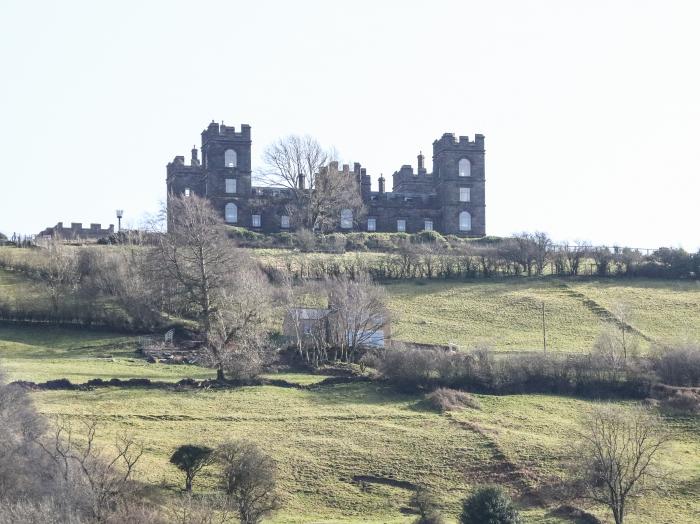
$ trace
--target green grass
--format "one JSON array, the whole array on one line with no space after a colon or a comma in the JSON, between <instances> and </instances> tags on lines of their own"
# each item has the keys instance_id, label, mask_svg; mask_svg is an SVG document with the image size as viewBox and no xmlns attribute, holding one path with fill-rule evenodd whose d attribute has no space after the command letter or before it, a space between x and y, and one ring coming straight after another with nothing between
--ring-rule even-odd
<instances>
[{"instance_id":1,"label":"green grass","mask_svg":"<svg viewBox=\"0 0 700 524\"><path fill-rule=\"evenodd\" d=\"M700 340L700 281L665 281L642 279L621 281L597 281L577 283L568 283L571 288L584 294L605 308L612 310L619 304L624 305L630 309L631 324L653 339L662 342L683 342Z\"/></svg>"},{"instance_id":2,"label":"green grass","mask_svg":"<svg viewBox=\"0 0 700 524\"><path fill-rule=\"evenodd\" d=\"M177 470L166 462L176 446L190 441L214 445L232 437L253 439L278 462L280 487L285 501L283 510L275 517L274 522L408 522L401 512L411 494L405 489L371 483L366 491L350 480L356 475L370 475L423 484L440 494L440 503L449 517L456 518L460 501L478 483L500 481L518 499L523 481L534 488L561 469L560 461L570 445L573 431L581 427L584 413L591 408L592 402L541 395L478 396L483 409L443 415L424 410L420 397L399 394L380 385L362 384L328 386L311 391L265 386L228 391L168 392L149 390L102 389L90 392L41 392L33 395L43 413L70 415L97 413L102 427L99 438L109 444L118 433L126 430L145 444L146 454L140 467L144 480L174 494L183 482ZM660 522L676 524L691 522L700 510L696 493L700 470L700 422L696 419L669 419L676 435L672 448L663 456L666 469L674 473L666 485L666 494L645 499L629 521L645 524ZM528 522L563 522L548 515L551 508L531 507L524 501ZM212 470L207 470L195 487L206 492L216 485ZM601 508L593 508L599 516L605 516Z\"/></svg>"},{"instance_id":3,"label":"green grass","mask_svg":"<svg viewBox=\"0 0 700 524\"><path fill-rule=\"evenodd\" d=\"M25 380L37 382L61 378L66 378L75 383L81 383L91 378L101 378L106 380L112 378L149 378L155 380L176 381L186 377L207 378L215 376L210 370L198 366L184 365L150 364L135 353L136 337L106 332L75 328L65 328L41 325L31 326L0 323L0 364L7 373L10 380Z\"/></svg>"},{"instance_id":4,"label":"green grass","mask_svg":"<svg viewBox=\"0 0 700 524\"><path fill-rule=\"evenodd\" d=\"M593 311L583 298L572 295L556 280L517 280L454 282L425 281L386 284L391 306L397 317L393 330L393 338L424 343L455 344L466 347L484 344L499 350L541 350L543 345L542 326L542 306L544 302L548 350L575 352L589 351L599 332L611 324ZM632 325L658 342L671 342L681 340L700 340L700 287L699 283L649 280L626 280L597 282L565 281L569 287L610 310L617 303L625 304L630 308Z\"/></svg>"},{"instance_id":5,"label":"green grass","mask_svg":"<svg viewBox=\"0 0 700 524\"><path fill-rule=\"evenodd\" d=\"M501 350L537 350L543 347L542 322L542 304L545 303L545 313L548 349L556 351L584 351L589 349L602 326L602 321L579 301L570 297L547 280L509 280L497 282L426 282L391 284L386 287L390 297L390 306L397 316L393 331L394 338L425 343L456 344L467 348L482 344Z\"/></svg>"}]
</instances>

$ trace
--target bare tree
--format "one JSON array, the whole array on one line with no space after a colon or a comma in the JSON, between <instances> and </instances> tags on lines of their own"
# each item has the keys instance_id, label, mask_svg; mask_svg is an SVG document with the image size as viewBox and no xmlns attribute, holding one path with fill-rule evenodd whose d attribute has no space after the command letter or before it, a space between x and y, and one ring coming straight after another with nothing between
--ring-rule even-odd
<instances>
[{"instance_id":1,"label":"bare tree","mask_svg":"<svg viewBox=\"0 0 700 524\"><path fill-rule=\"evenodd\" d=\"M205 338L205 346L211 365L216 368L218 380L224 380L226 368L232 369L245 358L257 356L267 327L264 320L270 311L270 304L267 279L251 259L240 250L236 249L224 233L222 220L207 200L193 195L187 197L170 196L168 212L168 232L163 234L155 255L155 266L164 272L170 287L170 291L178 296L182 313L196 319Z\"/></svg>"},{"instance_id":2,"label":"bare tree","mask_svg":"<svg viewBox=\"0 0 700 524\"><path fill-rule=\"evenodd\" d=\"M294 223L299 227L313 229L309 213L310 209L310 198L311 190L316 186L316 177L320 170L328 161L329 155L316 139L310 136L291 135L279 139L268 146L263 153L264 166L259 177L268 184L285 188L289 190L292 196L289 212Z\"/></svg>"},{"instance_id":3,"label":"bare tree","mask_svg":"<svg viewBox=\"0 0 700 524\"><path fill-rule=\"evenodd\" d=\"M553 244L552 240L546 233L538 231L531 235L534 251L534 257L536 269L538 275L543 275L545 267L548 262L552 252Z\"/></svg>"},{"instance_id":4,"label":"bare tree","mask_svg":"<svg viewBox=\"0 0 700 524\"><path fill-rule=\"evenodd\" d=\"M353 280L346 278L336 278L327 282L331 329L334 344L339 348L341 360L351 361L355 359L360 348L374 345L379 332L383 332L390 323L390 313L386 305L386 297L382 288L374 284L367 275L359 275Z\"/></svg>"},{"instance_id":5,"label":"bare tree","mask_svg":"<svg viewBox=\"0 0 700 524\"><path fill-rule=\"evenodd\" d=\"M221 487L233 506L235 506L239 514L241 524L257 524L264 517L280 507L280 500L276 490L276 466L273 460L252 442L244 440L238 440L221 444L216 452L221 468Z\"/></svg>"},{"instance_id":6,"label":"bare tree","mask_svg":"<svg viewBox=\"0 0 700 524\"><path fill-rule=\"evenodd\" d=\"M61 474L65 483L74 490L81 490L89 505L92 517L99 522L103 522L116 505L124 501L134 490L133 477L136 466L144 452L142 446L125 433L116 438L113 453L97 445L96 437L98 428L97 420L93 417L81 418L77 432L68 417L55 417L53 427L53 433L38 443L55 464Z\"/></svg>"},{"instance_id":7,"label":"bare tree","mask_svg":"<svg viewBox=\"0 0 700 524\"><path fill-rule=\"evenodd\" d=\"M268 146L263 154L264 166L259 176L266 183L287 189L291 198L288 208L288 212L295 226L317 232L324 232L334 228L339 223L341 210L346 209L352 211L352 220L358 221L362 208L359 184L354 173L339 171L337 162L330 162L335 153L323 148L315 138L308 136L291 135L280 139Z\"/></svg>"},{"instance_id":8,"label":"bare tree","mask_svg":"<svg viewBox=\"0 0 700 524\"><path fill-rule=\"evenodd\" d=\"M591 247L590 243L582 241L575 241L574 246L569 246L567 241L563 247L565 255L567 259L570 271L572 275L577 276L580 270L580 265L583 259L589 254Z\"/></svg>"},{"instance_id":9,"label":"bare tree","mask_svg":"<svg viewBox=\"0 0 700 524\"><path fill-rule=\"evenodd\" d=\"M594 409L579 436L579 445L576 449L574 461L575 467L574 475L576 492L575 496L602 504L611 510L616 524L623 524L624 518L633 500L656 488L660 474L658 467L660 454L670 439L670 435L663 430L660 420L648 411L640 407L629 409L611 406L603 406Z\"/></svg>"},{"instance_id":10,"label":"bare tree","mask_svg":"<svg viewBox=\"0 0 700 524\"><path fill-rule=\"evenodd\" d=\"M74 291L78 283L77 258L74 253L69 247L65 245L57 238L49 239L45 246L46 250L44 255L45 261L41 272L43 281L45 282L52 307L54 312L58 311L60 304L70 292Z\"/></svg>"}]
</instances>

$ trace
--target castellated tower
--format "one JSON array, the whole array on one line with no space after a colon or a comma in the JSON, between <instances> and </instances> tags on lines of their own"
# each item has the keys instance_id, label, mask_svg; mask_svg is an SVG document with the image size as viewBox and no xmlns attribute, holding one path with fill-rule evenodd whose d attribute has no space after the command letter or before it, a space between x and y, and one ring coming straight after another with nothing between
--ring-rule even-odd
<instances>
[{"instance_id":1,"label":"castellated tower","mask_svg":"<svg viewBox=\"0 0 700 524\"><path fill-rule=\"evenodd\" d=\"M452 234L472 236L485 236L485 161L484 136L476 133L474 141L470 141L468 136L460 136L457 140L453 134L446 133L440 139L433 142L433 173L435 177L437 195L442 207L441 229L444 234Z\"/></svg>"},{"instance_id":2,"label":"castellated tower","mask_svg":"<svg viewBox=\"0 0 700 524\"><path fill-rule=\"evenodd\" d=\"M484 135L476 134L473 141L467 137L445 134L433 143L433 173L427 171L423 154L419 152L417 169L407 163L393 174L393 191L386 191L386 179L381 175L378 191L372 191L370 174L358 163L343 166L342 175L355 179L363 205L363 210L337 209L329 220L329 227L337 231L354 231L416 233L428 231L472 237L485 236L485 196ZM260 233L276 233L294 230L297 226L292 212L298 197L296 191L313 191L300 179L297 188L278 186L251 186L251 126L244 124L239 129L212 121L201 134L201 151L193 147L190 163L186 163L184 156L176 156L167 166L167 197L197 195L207 199L228 225L243 227Z\"/></svg>"}]
</instances>

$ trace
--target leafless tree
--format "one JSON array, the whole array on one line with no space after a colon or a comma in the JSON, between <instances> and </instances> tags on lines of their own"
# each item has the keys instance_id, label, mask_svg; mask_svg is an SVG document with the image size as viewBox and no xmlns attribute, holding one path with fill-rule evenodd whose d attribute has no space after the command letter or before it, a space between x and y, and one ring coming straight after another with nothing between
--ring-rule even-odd
<instances>
[{"instance_id":1,"label":"leafless tree","mask_svg":"<svg viewBox=\"0 0 700 524\"><path fill-rule=\"evenodd\" d=\"M591 248L590 243L582 241L575 241L574 245L572 246L565 242L562 248L568 262L569 269L572 275L577 276L579 273L581 263L588 255Z\"/></svg>"},{"instance_id":2,"label":"leafless tree","mask_svg":"<svg viewBox=\"0 0 700 524\"><path fill-rule=\"evenodd\" d=\"M280 499L276 491L276 466L273 460L252 442L244 440L237 440L221 444L217 451L218 460L221 466L221 487L233 506L238 510L241 524L257 524L264 517L280 507Z\"/></svg>"},{"instance_id":3,"label":"leafless tree","mask_svg":"<svg viewBox=\"0 0 700 524\"><path fill-rule=\"evenodd\" d=\"M42 279L46 286L52 307L54 312L58 311L61 303L70 292L74 291L78 283L77 258L72 250L61 242L57 237L49 240L45 243L44 261L45 260L42 270Z\"/></svg>"},{"instance_id":4,"label":"leafless tree","mask_svg":"<svg viewBox=\"0 0 700 524\"><path fill-rule=\"evenodd\" d=\"M579 444L575 449L574 465L575 496L602 504L611 510L616 524L623 524L624 518L633 500L657 488L661 473L658 468L660 455L671 437L662 427L660 420L644 408L636 407L631 409L611 406L601 406L592 412L579 436Z\"/></svg>"},{"instance_id":5,"label":"leafless tree","mask_svg":"<svg viewBox=\"0 0 700 524\"><path fill-rule=\"evenodd\" d=\"M289 135L276 141L266 148L263 154L264 166L259 176L262 181L275 186L286 188L291 196L288 212L295 226L317 232L324 232L334 228L340 221L340 209L348 209L353 212L353 220L358 221L362 206L359 185L354 173L339 172L337 162L330 162L335 153L322 147L315 138L308 136Z\"/></svg>"},{"instance_id":6,"label":"leafless tree","mask_svg":"<svg viewBox=\"0 0 700 524\"><path fill-rule=\"evenodd\" d=\"M360 348L370 346L376 337L378 332L385 330L390 324L390 313L386 305L386 297L382 288L374 284L367 275L359 275L353 280L341 277L327 281L328 297L332 338L334 343L340 349L340 358L347 361L354 361Z\"/></svg>"},{"instance_id":7,"label":"leafless tree","mask_svg":"<svg viewBox=\"0 0 700 524\"><path fill-rule=\"evenodd\" d=\"M78 429L75 428L69 417L59 416L54 419L53 432L44 439L40 439L38 443L55 464L62 477L65 484L74 490L81 490L90 508L92 518L99 522L103 522L116 505L124 501L134 490L133 478L136 466L144 452L142 446L131 437L125 434L116 437L113 453L98 445L96 439L98 424L95 417L86 417L79 420Z\"/></svg>"},{"instance_id":8,"label":"leafless tree","mask_svg":"<svg viewBox=\"0 0 700 524\"><path fill-rule=\"evenodd\" d=\"M252 260L242 250L236 249L224 233L222 220L207 200L192 195L188 197L171 196L168 211L168 232L162 235L155 257L156 267L164 272L171 287L171 292L178 295L184 314L196 317L205 338L205 345L211 365L216 368L218 378L223 381L227 368L235 371L240 363L251 364L260 356L260 343L266 331L265 319L270 313L270 301L269 286L266 278Z\"/></svg>"},{"instance_id":9,"label":"leafless tree","mask_svg":"<svg viewBox=\"0 0 700 524\"><path fill-rule=\"evenodd\" d=\"M531 235L534 251L534 257L537 274L542 275L552 253L553 243L551 239L546 233L538 231Z\"/></svg>"}]
</instances>

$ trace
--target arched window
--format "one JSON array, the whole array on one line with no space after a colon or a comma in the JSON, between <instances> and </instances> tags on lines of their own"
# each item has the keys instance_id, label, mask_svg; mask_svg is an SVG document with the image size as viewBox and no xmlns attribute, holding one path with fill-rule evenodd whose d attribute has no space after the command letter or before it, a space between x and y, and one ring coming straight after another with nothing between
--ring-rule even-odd
<instances>
[{"instance_id":1,"label":"arched window","mask_svg":"<svg viewBox=\"0 0 700 524\"><path fill-rule=\"evenodd\" d=\"M459 176L462 177L466 177L471 176L471 163L468 158L464 158L459 161L458 170L459 168Z\"/></svg>"},{"instance_id":2,"label":"arched window","mask_svg":"<svg viewBox=\"0 0 700 524\"><path fill-rule=\"evenodd\" d=\"M236 151L232 149L229 149L225 151L225 167L236 167L237 165L237 156Z\"/></svg>"},{"instance_id":3,"label":"arched window","mask_svg":"<svg viewBox=\"0 0 700 524\"><path fill-rule=\"evenodd\" d=\"M225 207L225 222L230 223L237 223L237 208L236 204L232 203L228 203Z\"/></svg>"},{"instance_id":4,"label":"arched window","mask_svg":"<svg viewBox=\"0 0 700 524\"><path fill-rule=\"evenodd\" d=\"M471 231L471 214L467 211L463 211L459 213L459 231Z\"/></svg>"},{"instance_id":5,"label":"arched window","mask_svg":"<svg viewBox=\"0 0 700 524\"><path fill-rule=\"evenodd\" d=\"M351 209L342 209L340 215L340 225L342 229L351 229L353 224L353 214Z\"/></svg>"}]
</instances>

